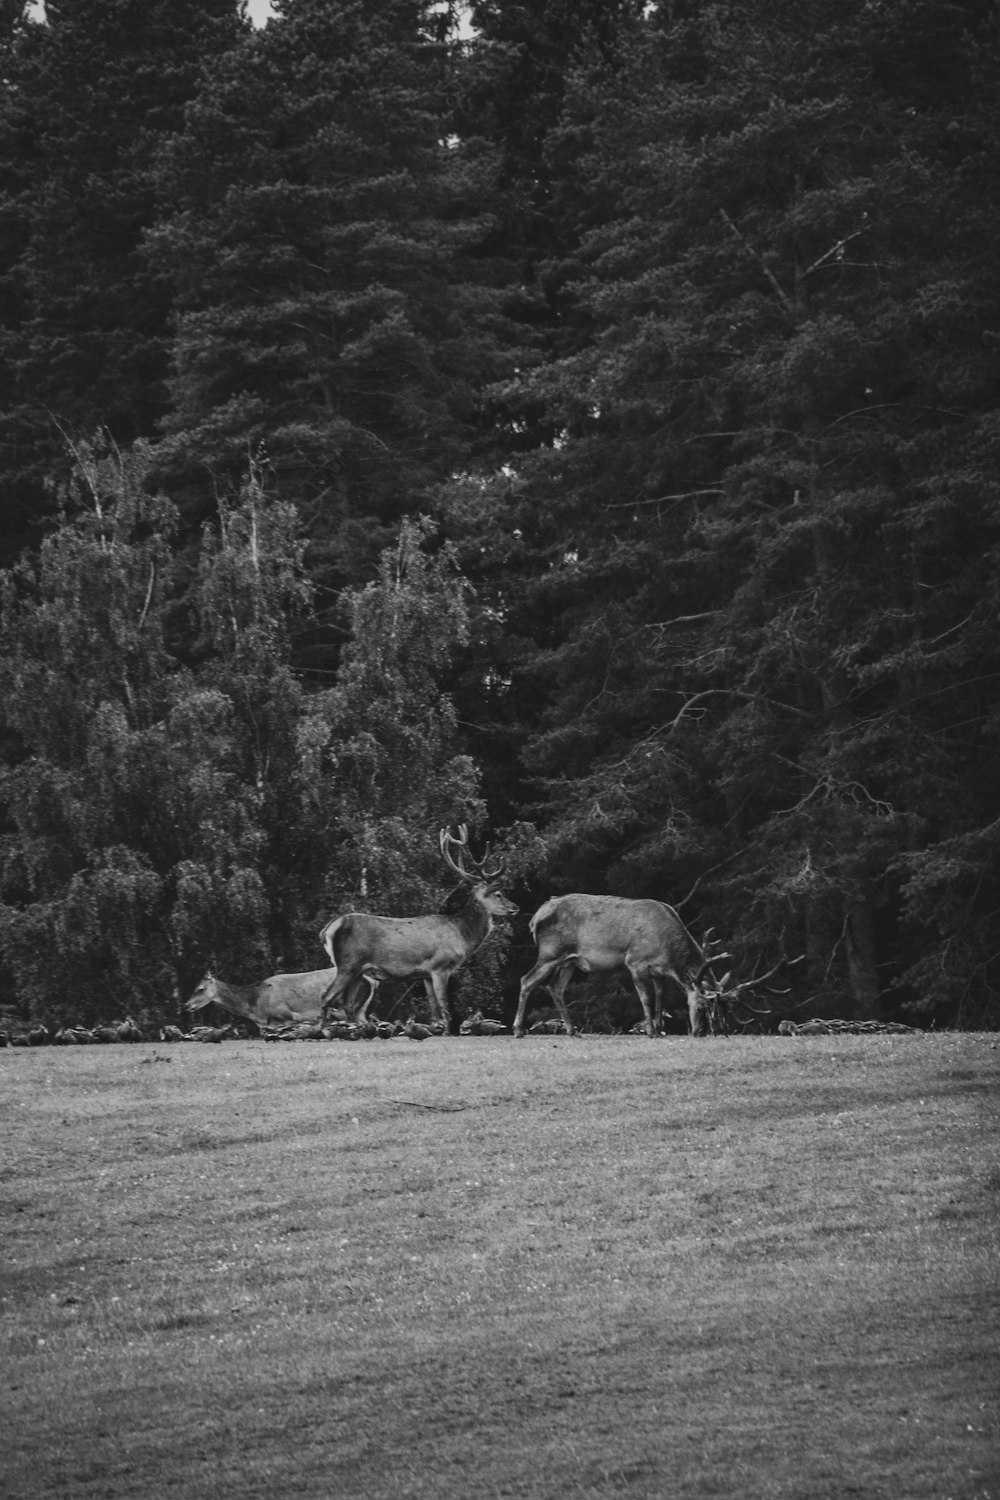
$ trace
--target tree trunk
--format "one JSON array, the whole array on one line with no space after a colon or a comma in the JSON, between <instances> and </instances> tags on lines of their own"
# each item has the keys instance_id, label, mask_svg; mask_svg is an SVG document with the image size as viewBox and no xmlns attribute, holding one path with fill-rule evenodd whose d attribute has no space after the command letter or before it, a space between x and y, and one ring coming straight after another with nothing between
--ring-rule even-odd
<instances>
[{"instance_id":1,"label":"tree trunk","mask_svg":"<svg viewBox=\"0 0 1000 1500\"><path fill-rule=\"evenodd\" d=\"M844 931L848 973L853 1005L853 1018L863 1020L881 1018L880 987L876 963L876 951L873 914L870 902L865 898L852 903L846 907Z\"/></svg>"}]
</instances>

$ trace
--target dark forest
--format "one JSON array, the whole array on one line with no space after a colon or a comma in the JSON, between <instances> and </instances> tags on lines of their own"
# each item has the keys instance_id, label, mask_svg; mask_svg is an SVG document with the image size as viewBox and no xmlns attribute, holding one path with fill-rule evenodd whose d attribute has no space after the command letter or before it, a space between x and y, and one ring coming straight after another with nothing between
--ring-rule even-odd
<instances>
[{"instance_id":1,"label":"dark forest","mask_svg":"<svg viewBox=\"0 0 1000 1500\"><path fill-rule=\"evenodd\" d=\"M720 933L739 973L795 957L788 999L802 1013L960 1028L1000 1026L1000 35L989 0L490 0L461 7L421 0L279 0L267 26L254 29L237 0L48 0L43 18L20 0L0 5L0 1002L24 1020L170 1019L208 968L237 984L326 963L317 933L337 911L420 914L447 899L437 832L463 822L504 856L521 915L499 929L463 977L459 1007L510 1015L519 976L533 961L526 916L548 895L571 891L654 897L677 906L693 933ZM594 1025L630 1025L639 1008L621 989L583 985L577 1005Z\"/></svg>"}]
</instances>

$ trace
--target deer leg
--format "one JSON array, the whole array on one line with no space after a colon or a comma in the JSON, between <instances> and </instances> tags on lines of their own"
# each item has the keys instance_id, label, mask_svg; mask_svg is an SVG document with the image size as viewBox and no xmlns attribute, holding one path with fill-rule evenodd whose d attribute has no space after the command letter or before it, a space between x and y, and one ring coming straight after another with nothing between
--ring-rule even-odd
<instances>
[{"instance_id":1,"label":"deer leg","mask_svg":"<svg viewBox=\"0 0 1000 1500\"><path fill-rule=\"evenodd\" d=\"M524 1037L524 1017L528 999L533 989L539 984L544 983L556 965L552 963L545 964L538 962L523 976L520 986L518 1006L513 1026L513 1035L518 1038Z\"/></svg>"},{"instance_id":2,"label":"deer leg","mask_svg":"<svg viewBox=\"0 0 1000 1500\"><path fill-rule=\"evenodd\" d=\"M356 1022L363 1022L367 1017L368 1010L379 988L380 980L370 974L364 974L358 981L358 988L364 981L368 986L368 994L358 1010L354 1018Z\"/></svg>"},{"instance_id":3,"label":"deer leg","mask_svg":"<svg viewBox=\"0 0 1000 1500\"><path fill-rule=\"evenodd\" d=\"M428 1008L429 1019L432 1023L444 1019L440 1013L437 996L431 978L426 976L423 981Z\"/></svg>"},{"instance_id":4,"label":"deer leg","mask_svg":"<svg viewBox=\"0 0 1000 1500\"><path fill-rule=\"evenodd\" d=\"M655 1027L657 1034L662 1034L665 985L663 975L653 974L652 978L655 994L655 1008L654 1015Z\"/></svg>"},{"instance_id":5,"label":"deer leg","mask_svg":"<svg viewBox=\"0 0 1000 1500\"><path fill-rule=\"evenodd\" d=\"M449 1007L447 990L448 984L448 975L436 970L426 982L428 997L432 1003L432 1008L436 1008L439 1020L443 1022L447 1031L451 1030L451 1016Z\"/></svg>"},{"instance_id":6,"label":"deer leg","mask_svg":"<svg viewBox=\"0 0 1000 1500\"><path fill-rule=\"evenodd\" d=\"M513 1028L514 1037L524 1037L524 1018L528 1000L535 989L544 986L548 988L559 1012L566 1035L573 1035L573 1028L564 996L566 988L576 965L557 959L544 961L539 960L523 978L521 983L518 1007Z\"/></svg>"},{"instance_id":7,"label":"deer leg","mask_svg":"<svg viewBox=\"0 0 1000 1500\"><path fill-rule=\"evenodd\" d=\"M565 993L576 966L572 963L564 964L559 969L549 985L550 992L559 1012L566 1033L569 1037L575 1034L565 998Z\"/></svg>"},{"instance_id":8,"label":"deer leg","mask_svg":"<svg viewBox=\"0 0 1000 1500\"><path fill-rule=\"evenodd\" d=\"M548 984L550 978L559 967L560 960L556 959L544 961L539 959L531 969L523 976L520 987L518 1007L513 1027L513 1036L524 1037L524 1019L527 1003L530 996L537 987Z\"/></svg>"},{"instance_id":9,"label":"deer leg","mask_svg":"<svg viewBox=\"0 0 1000 1500\"><path fill-rule=\"evenodd\" d=\"M657 1028L654 1020L652 1002L656 1005L658 1019L660 1007L657 1001L655 985L647 969L629 966L629 970L644 1012L647 1034L650 1038L655 1036Z\"/></svg>"},{"instance_id":10,"label":"deer leg","mask_svg":"<svg viewBox=\"0 0 1000 1500\"><path fill-rule=\"evenodd\" d=\"M331 1012L341 1009L348 1020L355 1020L354 998L359 982L358 976L338 971L321 997L320 1012L320 1025L327 1025Z\"/></svg>"}]
</instances>

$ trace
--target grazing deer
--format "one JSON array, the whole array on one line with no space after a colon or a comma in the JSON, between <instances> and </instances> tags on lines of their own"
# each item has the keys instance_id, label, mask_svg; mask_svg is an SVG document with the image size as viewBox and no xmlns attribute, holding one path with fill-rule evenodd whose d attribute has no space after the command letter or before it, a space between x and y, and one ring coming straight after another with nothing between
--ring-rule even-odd
<instances>
[{"instance_id":1,"label":"grazing deer","mask_svg":"<svg viewBox=\"0 0 1000 1500\"><path fill-rule=\"evenodd\" d=\"M443 859L451 871L458 876L466 895L457 913L398 918L353 912L330 921L319 934L335 972L322 1000L323 1018L343 1004L351 1020L352 995L363 977L376 986L385 978L423 978L431 1008L450 1030L447 990L449 980L486 940L495 919L513 915L518 908L499 891L505 870L500 860L489 866L489 846L479 862L469 856L467 826L463 824L454 838L448 828L440 830L439 843Z\"/></svg>"},{"instance_id":2,"label":"grazing deer","mask_svg":"<svg viewBox=\"0 0 1000 1500\"><path fill-rule=\"evenodd\" d=\"M524 1036L524 1017L528 999L538 986L547 986L556 1004L566 1033L572 1036L573 1029L564 995L573 972L608 972L624 967L629 971L643 1008L647 1035L655 1036L661 1019L665 978L673 978L686 992L692 1031L697 1036L710 1029L709 1010L727 991L711 975L711 965L729 956L715 951L716 944L698 945L674 909L653 899L633 899L597 895L569 894L547 900L532 918L530 928L538 948L538 959L522 980L513 1035Z\"/></svg>"}]
</instances>

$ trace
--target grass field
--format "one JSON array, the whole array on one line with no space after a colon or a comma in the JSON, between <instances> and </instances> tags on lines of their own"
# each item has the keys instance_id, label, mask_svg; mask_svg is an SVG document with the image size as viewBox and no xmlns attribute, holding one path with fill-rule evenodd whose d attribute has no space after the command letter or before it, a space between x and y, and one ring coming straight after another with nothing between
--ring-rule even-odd
<instances>
[{"instance_id":1,"label":"grass field","mask_svg":"<svg viewBox=\"0 0 1000 1500\"><path fill-rule=\"evenodd\" d=\"M982 1033L785 1039L510 1038L308 1044L146 1045L0 1051L3 1379L7 1401L0 1432L0 1493L7 1497L417 1497L476 1500L480 1497L762 1497L999 1500L1000 1038Z\"/></svg>"}]
</instances>

